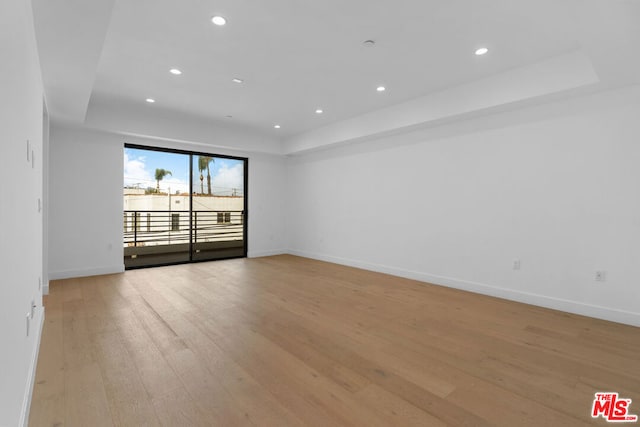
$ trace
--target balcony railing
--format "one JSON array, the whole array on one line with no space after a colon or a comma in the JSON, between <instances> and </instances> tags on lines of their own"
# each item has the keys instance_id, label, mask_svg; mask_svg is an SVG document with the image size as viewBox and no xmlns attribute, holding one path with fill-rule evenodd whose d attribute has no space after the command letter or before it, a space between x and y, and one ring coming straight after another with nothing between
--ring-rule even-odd
<instances>
[{"instance_id":1,"label":"balcony railing","mask_svg":"<svg viewBox=\"0 0 640 427\"><path fill-rule=\"evenodd\" d=\"M244 211L191 211L191 219L188 211L152 211L126 210L123 217L124 237L124 247L143 247L164 245L185 244L191 241L195 243L235 241L244 240Z\"/></svg>"}]
</instances>

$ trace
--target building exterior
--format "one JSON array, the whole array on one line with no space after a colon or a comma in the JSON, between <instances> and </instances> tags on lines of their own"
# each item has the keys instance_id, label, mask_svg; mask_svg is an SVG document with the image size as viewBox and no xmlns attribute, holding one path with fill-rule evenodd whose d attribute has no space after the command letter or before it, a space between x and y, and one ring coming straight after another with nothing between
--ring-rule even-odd
<instances>
[{"instance_id":1,"label":"building exterior","mask_svg":"<svg viewBox=\"0 0 640 427\"><path fill-rule=\"evenodd\" d=\"M132 247L151 246L184 243L192 238L196 242L243 240L244 206L244 196L215 196L193 194L192 215L190 219L190 195L185 193L177 194L160 193L147 195L144 189L130 189L124 188L123 211L124 247Z\"/></svg>"}]
</instances>

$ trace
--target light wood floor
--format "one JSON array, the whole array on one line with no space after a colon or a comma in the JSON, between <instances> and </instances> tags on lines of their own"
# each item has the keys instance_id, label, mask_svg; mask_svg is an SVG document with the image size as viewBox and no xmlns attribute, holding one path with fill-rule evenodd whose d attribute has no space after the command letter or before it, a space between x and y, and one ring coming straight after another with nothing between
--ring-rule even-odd
<instances>
[{"instance_id":1,"label":"light wood floor","mask_svg":"<svg viewBox=\"0 0 640 427\"><path fill-rule=\"evenodd\" d=\"M541 426L606 425L604 419L591 420L590 411L595 391L616 391L633 401L630 412L640 414L640 329L458 291L385 275L289 256L278 256L130 271L123 274L59 281L51 284L30 418L30 426L207 426L259 425L270 426L306 425L485 426Z\"/></svg>"}]
</instances>

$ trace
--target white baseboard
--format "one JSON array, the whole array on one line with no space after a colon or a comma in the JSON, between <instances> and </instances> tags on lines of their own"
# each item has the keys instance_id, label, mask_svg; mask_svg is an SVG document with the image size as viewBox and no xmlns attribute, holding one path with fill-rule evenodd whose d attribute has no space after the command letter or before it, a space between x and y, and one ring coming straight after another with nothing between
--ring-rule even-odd
<instances>
[{"instance_id":1,"label":"white baseboard","mask_svg":"<svg viewBox=\"0 0 640 427\"><path fill-rule=\"evenodd\" d=\"M47 281L43 286L43 295L48 295L49 293L49 281Z\"/></svg>"},{"instance_id":2,"label":"white baseboard","mask_svg":"<svg viewBox=\"0 0 640 427\"><path fill-rule=\"evenodd\" d=\"M36 340L36 345L33 352L30 364L26 387L22 407L19 426L27 427L30 410L36 373L39 351L45 315L44 306L40 310L40 321L38 325Z\"/></svg>"},{"instance_id":3,"label":"white baseboard","mask_svg":"<svg viewBox=\"0 0 640 427\"><path fill-rule=\"evenodd\" d=\"M86 269L59 271L49 272L49 280L55 280L71 278L82 277L111 274L120 273L125 272L124 264L121 265L108 267L98 267Z\"/></svg>"},{"instance_id":4,"label":"white baseboard","mask_svg":"<svg viewBox=\"0 0 640 427\"><path fill-rule=\"evenodd\" d=\"M249 259L250 258L254 258L279 255L290 253L289 252L283 249L279 250L261 251L249 251L247 255Z\"/></svg>"},{"instance_id":5,"label":"white baseboard","mask_svg":"<svg viewBox=\"0 0 640 427\"><path fill-rule=\"evenodd\" d=\"M305 257L392 275L410 279L486 295L534 305L576 314L606 320L640 327L640 313L622 310L578 302L549 296L513 290L476 282L401 269L393 267L356 260L297 250L287 250L289 254Z\"/></svg>"}]
</instances>

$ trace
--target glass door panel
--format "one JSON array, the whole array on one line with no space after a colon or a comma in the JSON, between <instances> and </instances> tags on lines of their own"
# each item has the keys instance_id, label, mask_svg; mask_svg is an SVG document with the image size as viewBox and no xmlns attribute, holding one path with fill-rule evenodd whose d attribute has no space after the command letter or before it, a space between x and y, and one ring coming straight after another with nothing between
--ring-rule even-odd
<instances>
[{"instance_id":1,"label":"glass door panel","mask_svg":"<svg viewBox=\"0 0 640 427\"><path fill-rule=\"evenodd\" d=\"M124 160L124 260L126 268L185 262L190 261L190 196L189 191L190 155L125 147Z\"/></svg>"},{"instance_id":2,"label":"glass door panel","mask_svg":"<svg viewBox=\"0 0 640 427\"><path fill-rule=\"evenodd\" d=\"M246 256L245 227L244 221L245 203L244 191L246 162L244 160L202 155L193 155L192 162L192 259L197 261Z\"/></svg>"}]
</instances>

